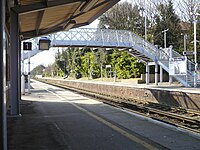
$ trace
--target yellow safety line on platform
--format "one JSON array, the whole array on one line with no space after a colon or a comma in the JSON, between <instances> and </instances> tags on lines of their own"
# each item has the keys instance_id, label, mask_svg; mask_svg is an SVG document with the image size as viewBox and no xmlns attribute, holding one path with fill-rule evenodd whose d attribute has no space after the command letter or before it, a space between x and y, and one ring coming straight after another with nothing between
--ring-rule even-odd
<instances>
[{"instance_id":1,"label":"yellow safety line on platform","mask_svg":"<svg viewBox=\"0 0 200 150\"><path fill-rule=\"evenodd\" d=\"M151 150L159 150L159 149L151 145L143 140L142 140L135 136L131 134L117 126L98 116L94 114L79 106L71 102L67 102L69 103L81 111L85 113L99 121L107 126L121 134L131 140L145 147L146 149ZM52 94L58 97L59 99L64 100L66 99L62 97L58 95L58 94L51 91L45 88L40 85L38 85L42 88Z\"/></svg>"}]
</instances>

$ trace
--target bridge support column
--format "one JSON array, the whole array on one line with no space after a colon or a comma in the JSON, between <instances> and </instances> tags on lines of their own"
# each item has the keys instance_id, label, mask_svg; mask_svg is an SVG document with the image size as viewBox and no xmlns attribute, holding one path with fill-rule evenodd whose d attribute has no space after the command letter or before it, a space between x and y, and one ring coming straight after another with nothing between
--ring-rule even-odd
<instances>
[{"instance_id":1,"label":"bridge support column","mask_svg":"<svg viewBox=\"0 0 200 150\"><path fill-rule=\"evenodd\" d=\"M160 83L164 82L163 81L163 69L160 65Z\"/></svg>"},{"instance_id":2,"label":"bridge support column","mask_svg":"<svg viewBox=\"0 0 200 150\"><path fill-rule=\"evenodd\" d=\"M149 73L150 75L149 70L149 65L147 61L146 66L146 82L147 86L149 83Z\"/></svg>"},{"instance_id":3,"label":"bridge support column","mask_svg":"<svg viewBox=\"0 0 200 150\"><path fill-rule=\"evenodd\" d=\"M158 85L158 65L156 61L155 66L155 85Z\"/></svg>"},{"instance_id":4,"label":"bridge support column","mask_svg":"<svg viewBox=\"0 0 200 150\"><path fill-rule=\"evenodd\" d=\"M11 16L10 31L11 35L10 36L10 42L11 46L10 51L11 49L10 56L10 102L11 110L10 112L12 116L16 116L20 115L19 103L21 90L22 89L19 89L20 82L19 84L20 79L19 74L20 69L19 64L22 62L19 62L20 52L19 47L19 18L18 14L11 10L10 12Z\"/></svg>"},{"instance_id":5,"label":"bridge support column","mask_svg":"<svg viewBox=\"0 0 200 150\"><path fill-rule=\"evenodd\" d=\"M173 58L173 54L172 50L173 46L171 44L169 47L170 59L172 59ZM173 80L173 78L170 74L169 76L169 84L172 84Z\"/></svg>"},{"instance_id":6,"label":"bridge support column","mask_svg":"<svg viewBox=\"0 0 200 150\"><path fill-rule=\"evenodd\" d=\"M172 84L173 80L173 78L170 74L169 76L169 84Z\"/></svg>"},{"instance_id":7,"label":"bridge support column","mask_svg":"<svg viewBox=\"0 0 200 150\"><path fill-rule=\"evenodd\" d=\"M0 22L1 20L0 27L0 149L3 150L7 150L7 124L6 107L6 47L6 38L5 27L6 29L5 22L5 16L6 12L5 11L6 5L5 0L1 0L0 3Z\"/></svg>"}]
</instances>

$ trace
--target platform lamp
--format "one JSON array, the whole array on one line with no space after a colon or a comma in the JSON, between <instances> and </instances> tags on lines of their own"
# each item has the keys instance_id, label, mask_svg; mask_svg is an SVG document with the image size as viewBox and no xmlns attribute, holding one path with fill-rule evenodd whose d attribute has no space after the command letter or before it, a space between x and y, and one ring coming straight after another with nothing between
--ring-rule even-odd
<instances>
[{"instance_id":1,"label":"platform lamp","mask_svg":"<svg viewBox=\"0 0 200 150\"><path fill-rule=\"evenodd\" d=\"M194 61L195 65L194 78L194 87L197 87L197 71L198 67L197 56L197 45L196 32L197 18L197 16L200 16L200 14L198 13L193 13L193 15L192 13L193 17L194 31Z\"/></svg>"},{"instance_id":2,"label":"platform lamp","mask_svg":"<svg viewBox=\"0 0 200 150\"><path fill-rule=\"evenodd\" d=\"M184 45L184 49L183 54L185 54L187 50L187 44L186 46L187 40L187 33L181 33L181 34L183 37Z\"/></svg>"},{"instance_id":3,"label":"platform lamp","mask_svg":"<svg viewBox=\"0 0 200 150\"><path fill-rule=\"evenodd\" d=\"M167 29L162 31L164 34L164 47L166 50L167 45L167 41L166 32L170 29Z\"/></svg>"},{"instance_id":4,"label":"platform lamp","mask_svg":"<svg viewBox=\"0 0 200 150\"><path fill-rule=\"evenodd\" d=\"M51 42L50 38L46 37L41 37L39 40L39 50L49 50L50 48Z\"/></svg>"}]
</instances>

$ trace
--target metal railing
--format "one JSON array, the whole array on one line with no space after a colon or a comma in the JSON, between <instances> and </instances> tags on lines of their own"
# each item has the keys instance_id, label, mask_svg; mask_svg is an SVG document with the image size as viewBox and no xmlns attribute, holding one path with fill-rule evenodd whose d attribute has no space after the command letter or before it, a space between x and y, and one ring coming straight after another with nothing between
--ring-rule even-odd
<instances>
[{"instance_id":1,"label":"metal railing","mask_svg":"<svg viewBox=\"0 0 200 150\"><path fill-rule=\"evenodd\" d=\"M129 31L123 30L100 29L94 29L88 28L90 29L82 28L76 28L78 29L74 29L67 31L59 32L49 35L48 35L51 41L51 45L54 47L103 47L107 48L132 49L136 50L147 57L151 60L158 63L158 64L162 66L162 68L169 72L169 60L171 56L171 58L180 57L184 57L175 51L173 50L172 49L170 53L168 49L159 49L154 45L145 40L141 37ZM187 75L181 75L175 76L177 75L173 76L184 85L187 86L193 86L194 84L194 67L195 67L194 63L188 60L187 61ZM34 40L38 42L38 39Z\"/></svg>"},{"instance_id":2,"label":"metal railing","mask_svg":"<svg viewBox=\"0 0 200 150\"><path fill-rule=\"evenodd\" d=\"M115 47L122 48L129 47L131 48L132 41L131 40L130 32L128 31L118 30L98 29L91 29L77 28L79 29L74 29L67 31L60 32L50 35L50 38L52 42L52 46L64 46L81 47L79 46L88 47Z\"/></svg>"}]
</instances>

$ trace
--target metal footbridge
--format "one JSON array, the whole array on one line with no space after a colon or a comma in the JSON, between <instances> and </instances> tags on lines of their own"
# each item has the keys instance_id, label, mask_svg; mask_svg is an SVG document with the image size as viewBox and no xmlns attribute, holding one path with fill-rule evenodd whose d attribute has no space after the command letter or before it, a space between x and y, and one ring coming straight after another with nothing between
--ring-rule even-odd
<instances>
[{"instance_id":1,"label":"metal footbridge","mask_svg":"<svg viewBox=\"0 0 200 150\"><path fill-rule=\"evenodd\" d=\"M178 53L171 48L163 49L159 49L154 45L145 40L136 34L129 31L121 30L99 29L92 29L78 28L67 31L59 32L47 36L50 38L52 47L76 47L111 48L117 48L121 50L125 51L141 61L146 62L154 62L159 65L165 70L169 73L169 65L170 59L184 57ZM182 84L187 87L191 87L195 86L196 79L197 81L197 76L195 76L195 64L189 60L187 60L187 73L182 75L174 75L173 77ZM30 55L33 56L39 52L37 42L39 38L34 39L30 39L35 42L33 42L33 50ZM25 60L28 56L25 52L24 56Z\"/></svg>"}]
</instances>

